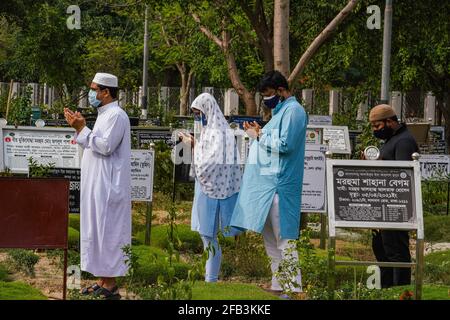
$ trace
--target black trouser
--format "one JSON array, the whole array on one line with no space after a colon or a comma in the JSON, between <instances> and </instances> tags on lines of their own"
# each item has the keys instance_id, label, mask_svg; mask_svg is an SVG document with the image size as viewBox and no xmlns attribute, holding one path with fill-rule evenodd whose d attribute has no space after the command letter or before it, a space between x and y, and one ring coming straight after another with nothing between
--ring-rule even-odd
<instances>
[{"instance_id":1,"label":"black trouser","mask_svg":"<svg viewBox=\"0 0 450 320\"><path fill-rule=\"evenodd\" d=\"M372 245L373 251L378 262L411 262L411 257L409 249L409 235L408 231L399 231L385 230L379 231L373 230ZM381 284L382 288L388 288L393 286L406 285L411 284L411 268L404 268L382 267L380 268L381 274Z\"/></svg>"}]
</instances>

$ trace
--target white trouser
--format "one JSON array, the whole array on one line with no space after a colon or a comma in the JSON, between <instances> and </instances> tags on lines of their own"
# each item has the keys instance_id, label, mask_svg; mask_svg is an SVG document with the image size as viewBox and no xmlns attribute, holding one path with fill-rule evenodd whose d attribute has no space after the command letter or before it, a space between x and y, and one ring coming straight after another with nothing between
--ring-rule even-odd
<instances>
[{"instance_id":1,"label":"white trouser","mask_svg":"<svg viewBox=\"0 0 450 320\"><path fill-rule=\"evenodd\" d=\"M271 290L281 291L285 288L282 288L275 274L278 270L281 261L285 259L287 252L291 259L293 259L292 263L298 265L298 253L295 249L295 243L289 243L290 239L281 239L280 234L279 200L278 194L275 194L272 205L270 210L262 233L264 240L266 251L271 260L271 265L272 277ZM302 292L301 273L300 269L298 267L298 274L291 279L291 283L297 283L298 287L289 284L290 291L297 292Z\"/></svg>"}]
</instances>

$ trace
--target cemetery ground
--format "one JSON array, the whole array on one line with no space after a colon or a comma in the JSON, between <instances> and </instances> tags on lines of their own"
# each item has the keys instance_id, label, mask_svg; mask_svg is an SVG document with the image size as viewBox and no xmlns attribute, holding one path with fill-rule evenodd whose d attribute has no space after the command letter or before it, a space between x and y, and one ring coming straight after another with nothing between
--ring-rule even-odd
<instances>
[{"instance_id":1,"label":"cemetery ground","mask_svg":"<svg viewBox=\"0 0 450 320\"><path fill-rule=\"evenodd\" d=\"M203 282L202 275L205 256L199 234L190 230L191 201L178 201L174 208L169 205L170 199L162 193L156 193L153 205L153 214L150 246L145 246L145 203L136 203L133 207L133 246L129 254L130 274L120 280L122 299L175 299L266 300L280 298L267 290L270 282L270 271L261 236L250 232L235 238L221 238L223 255L220 281L216 284ZM36 300L41 299L62 299L63 250L0 250L0 299ZM426 249L423 300L450 299L450 216L425 214ZM327 299L327 251L319 249L320 235L316 227L321 218L318 214L307 214L308 225L298 242L305 294L292 296L293 299ZM370 290L366 288L367 275L365 267L343 267L337 267L335 299L380 299L387 300L410 299L406 292L414 292L414 285L380 290ZM338 260L375 260L370 245L370 231L346 230L338 235L336 254ZM69 221L69 265L79 265L79 216L71 213ZM68 299L87 299L74 290L68 291ZM91 283L94 279L82 272L81 287ZM415 254L414 240L411 240L411 255Z\"/></svg>"}]
</instances>

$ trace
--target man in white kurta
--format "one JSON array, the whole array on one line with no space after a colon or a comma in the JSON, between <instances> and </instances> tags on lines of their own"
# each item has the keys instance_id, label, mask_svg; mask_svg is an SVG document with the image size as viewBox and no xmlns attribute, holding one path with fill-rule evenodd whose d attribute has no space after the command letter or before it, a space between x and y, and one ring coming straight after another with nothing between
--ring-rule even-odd
<instances>
[{"instance_id":1,"label":"man in white kurta","mask_svg":"<svg viewBox=\"0 0 450 320\"><path fill-rule=\"evenodd\" d=\"M83 290L84 294L96 294L106 298L115 297L120 299L114 277L126 276L128 270L123 247L131 244L131 169L130 165L131 153L130 123L127 114L118 104L116 99L117 91L117 77L107 74L97 74L92 83L89 96L90 104L98 109L98 117L92 130L85 125L85 121L81 114L65 110L67 121L77 130L76 141L83 149L83 156L81 164L80 232L81 238L81 269L101 278L97 283Z\"/></svg>"}]
</instances>

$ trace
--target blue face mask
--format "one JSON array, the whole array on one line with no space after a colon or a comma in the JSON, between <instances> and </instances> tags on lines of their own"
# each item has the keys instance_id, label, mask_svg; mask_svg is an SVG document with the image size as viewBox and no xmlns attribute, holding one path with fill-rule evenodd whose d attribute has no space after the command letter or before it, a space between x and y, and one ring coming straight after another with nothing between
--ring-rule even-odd
<instances>
[{"instance_id":1,"label":"blue face mask","mask_svg":"<svg viewBox=\"0 0 450 320\"><path fill-rule=\"evenodd\" d=\"M198 114L194 113L194 121L201 121L202 119L202 118L201 114Z\"/></svg>"},{"instance_id":2,"label":"blue face mask","mask_svg":"<svg viewBox=\"0 0 450 320\"><path fill-rule=\"evenodd\" d=\"M280 101L280 97L278 95L274 95L270 97L264 97L263 100L264 104L270 109L275 109L278 104Z\"/></svg>"},{"instance_id":3,"label":"blue face mask","mask_svg":"<svg viewBox=\"0 0 450 320\"><path fill-rule=\"evenodd\" d=\"M207 125L207 120L204 114L202 112L200 116L200 114L194 114L194 121L201 122L202 122L202 125L205 126Z\"/></svg>"},{"instance_id":4,"label":"blue face mask","mask_svg":"<svg viewBox=\"0 0 450 320\"><path fill-rule=\"evenodd\" d=\"M89 92L88 98L89 100L90 105L94 107L94 108L98 108L100 106L101 102L101 101L97 99L97 92L91 89Z\"/></svg>"},{"instance_id":5,"label":"blue face mask","mask_svg":"<svg viewBox=\"0 0 450 320\"><path fill-rule=\"evenodd\" d=\"M206 116L202 113L201 119L203 127L204 126L208 125L207 124L207 121Z\"/></svg>"}]
</instances>

